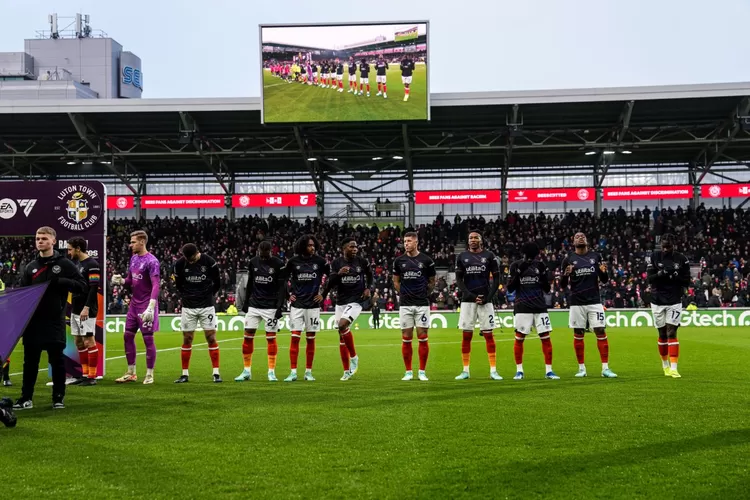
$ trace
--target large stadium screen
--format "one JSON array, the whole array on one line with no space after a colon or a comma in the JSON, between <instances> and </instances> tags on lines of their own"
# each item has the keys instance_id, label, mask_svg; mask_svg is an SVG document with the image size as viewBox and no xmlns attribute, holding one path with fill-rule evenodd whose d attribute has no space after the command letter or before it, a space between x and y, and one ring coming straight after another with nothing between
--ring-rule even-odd
<instances>
[{"instance_id":1,"label":"large stadium screen","mask_svg":"<svg viewBox=\"0 0 750 500\"><path fill-rule=\"evenodd\" d=\"M260 25L262 73L262 121L267 124L286 123L378 121L408 121L429 120L428 41L428 21L415 22L308 25Z\"/></svg>"}]
</instances>

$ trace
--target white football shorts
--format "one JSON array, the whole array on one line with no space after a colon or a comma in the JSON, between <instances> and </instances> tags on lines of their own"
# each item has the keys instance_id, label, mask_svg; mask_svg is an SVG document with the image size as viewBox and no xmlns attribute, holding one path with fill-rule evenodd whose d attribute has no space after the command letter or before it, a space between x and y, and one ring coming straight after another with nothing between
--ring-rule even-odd
<instances>
[{"instance_id":1,"label":"white football shorts","mask_svg":"<svg viewBox=\"0 0 750 500\"><path fill-rule=\"evenodd\" d=\"M181 330L184 332L193 332L199 329L206 331L216 331L217 327L217 321L215 307L207 307L203 308L183 308L181 315Z\"/></svg>"},{"instance_id":2,"label":"white football shorts","mask_svg":"<svg viewBox=\"0 0 750 500\"><path fill-rule=\"evenodd\" d=\"M70 324L71 326L71 335L76 336L93 336L95 332L96 324L96 318L89 317L86 321L81 321L80 316L81 315L71 314Z\"/></svg>"},{"instance_id":3,"label":"white football shorts","mask_svg":"<svg viewBox=\"0 0 750 500\"><path fill-rule=\"evenodd\" d=\"M588 321L588 326L592 329L605 327L605 312L602 304L590 304L592 305L574 306L570 306L569 317L569 327L572 329L585 329Z\"/></svg>"},{"instance_id":4,"label":"white football shorts","mask_svg":"<svg viewBox=\"0 0 750 500\"><path fill-rule=\"evenodd\" d=\"M335 309L335 321L337 326L342 318L349 320L349 322L353 324L360 315L362 310L362 306L358 303L348 303L350 304L337 305Z\"/></svg>"},{"instance_id":5,"label":"white football shorts","mask_svg":"<svg viewBox=\"0 0 750 500\"><path fill-rule=\"evenodd\" d=\"M257 330L260 324L261 320L265 320L265 332L275 333L278 332L279 327L279 323L277 319L275 319L276 309L263 309L249 308L245 316L245 329Z\"/></svg>"},{"instance_id":6,"label":"white football shorts","mask_svg":"<svg viewBox=\"0 0 750 500\"><path fill-rule=\"evenodd\" d=\"M516 331L525 335L531 334L532 326L538 334L546 333L552 331L549 313L516 313L514 316L514 327Z\"/></svg>"},{"instance_id":7,"label":"white football shorts","mask_svg":"<svg viewBox=\"0 0 750 500\"><path fill-rule=\"evenodd\" d=\"M408 329L416 327L419 328L430 328L430 310L429 306L402 306L399 310L400 325L402 329Z\"/></svg>"},{"instance_id":8,"label":"white football shorts","mask_svg":"<svg viewBox=\"0 0 750 500\"><path fill-rule=\"evenodd\" d=\"M657 328L663 328L667 324L675 326L680 326L680 322L682 314L683 308L681 303L671 305L658 305L652 304L651 307L654 320L654 326Z\"/></svg>"},{"instance_id":9,"label":"white football shorts","mask_svg":"<svg viewBox=\"0 0 750 500\"><path fill-rule=\"evenodd\" d=\"M493 330L496 326L494 306L491 304L486 304L480 305L474 302L461 302L461 308L459 318L459 328L462 330L474 330L475 325L479 322L479 327L481 331Z\"/></svg>"},{"instance_id":10,"label":"white football shorts","mask_svg":"<svg viewBox=\"0 0 750 500\"><path fill-rule=\"evenodd\" d=\"M320 308L308 309L291 307L290 312L290 331L309 332L318 332L321 330L320 317Z\"/></svg>"}]
</instances>

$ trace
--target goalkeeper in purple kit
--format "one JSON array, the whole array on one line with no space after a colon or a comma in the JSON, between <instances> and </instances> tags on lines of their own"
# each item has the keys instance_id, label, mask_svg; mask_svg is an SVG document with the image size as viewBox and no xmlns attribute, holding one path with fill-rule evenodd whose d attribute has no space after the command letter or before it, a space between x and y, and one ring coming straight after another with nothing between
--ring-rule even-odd
<instances>
[{"instance_id":1,"label":"goalkeeper in purple kit","mask_svg":"<svg viewBox=\"0 0 750 500\"><path fill-rule=\"evenodd\" d=\"M131 260L127 277L123 279L120 275L114 275L111 283L124 286L132 290L132 297L126 320L124 340L128 369L126 374L116 380L117 383L126 383L138 381L136 373L136 353L135 336L140 329L146 348L147 374L142 383L148 385L154 382L153 374L156 358L156 348L154 342L154 333L159 330L158 311L158 300L160 288L160 265L158 260L146 250L148 236L145 231L136 231L131 233L130 246L133 253Z\"/></svg>"}]
</instances>

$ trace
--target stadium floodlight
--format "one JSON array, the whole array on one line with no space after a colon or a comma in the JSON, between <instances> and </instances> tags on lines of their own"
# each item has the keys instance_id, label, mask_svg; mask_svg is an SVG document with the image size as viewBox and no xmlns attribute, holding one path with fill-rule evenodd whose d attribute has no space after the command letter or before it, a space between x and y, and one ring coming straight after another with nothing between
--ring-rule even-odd
<instances>
[{"instance_id":1,"label":"stadium floodlight","mask_svg":"<svg viewBox=\"0 0 750 500\"><path fill-rule=\"evenodd\" d=\"M379 156L375 157L373 157L372 160L375 161L382 160L383 158Z\"/></svg>"},{"instance_id":2,"label":"stadium floodlight","mask_svg":"<svg viewBox=\"0 0 750 500\"><path fill-rule=\"evenodd\" d=\"M106 161L106 160L104 161L100 161L99 163L103 165L111 165L111 161Z\"/></svg>"},{"instance_id":3,"label":"stadium floodlight","mask_svg":"<svg viewBox=\"0 0 750 500\"><path fill-rule=\"evenodd\" d=\"M326 158L327 162L328 161L334 162L339 161L338 158Z\"/></svg>"},{"instance_id":4,"label":"stadium floodlight","mask_svg":"<svg viewBox=\"0 0 750 500\"><path fill-rule=\"evenodd\" d=\"M395 160L402 160L403 158L403 156L398 155L394 155L392 158Z\"/></svg>"},{"instance_id":5,"label":"stadium floodlight","mask_svg":"<svg viewBox=\"0 0 750 500\"><path fill-rule=\"evenodd\" d=\"M307 157L307 161L317 161L317 158L313 157L309 157L308 159Z\"/></svg>"},{"instance_id":6,"label":"stadium floodlight","mask_svg":"<svg viewBox=\"0 0 750 500\"><path fill-rule=\"evenodd\" d=\"M90 160L86 160L81 163L84 165L92 165L93 163L94 162Z\"/></svg>"},{"instance_id":7,"label":"stadium floodlight","mask_svg":"<svg viewBox=\"0 0 750 500\"><path fill-rule=\"evenodd\" d=\"M626 154L627 155L632 154L632 151L628 150L622 150L621 152L622 154Z\"/></svg>"},{"instance_id":8,"label":"stadium floodlight","mask_svg":"<svg viewBox=\"0 0 750 500\"><path fill-rule=\"evenodd\" d=\"M75 165L79 162L75 160L72 160L67 162L67 165Z\"/></svg>"},{"instance_id":9,"label":"stadium floodlight","mask_svg":"<svg viewBox=\"0 0 750 500\"><path fill-rule=\"evenodd\" d=\"M610 150L607 150L603 151L603 154L606 155L611 155L615 154L615 151Z\"/></svg>"},{"instance_id":10,"label":"stadium floodlight","mask_svg":"<svg viewBox=\"0 0 750 500\"><path fill-rule=\"evenodd\" d=\"M586 151L585 154L586 156L590 156L596 154L596 151L590 150L592 151Z\"/></svg>"}]
</instances>

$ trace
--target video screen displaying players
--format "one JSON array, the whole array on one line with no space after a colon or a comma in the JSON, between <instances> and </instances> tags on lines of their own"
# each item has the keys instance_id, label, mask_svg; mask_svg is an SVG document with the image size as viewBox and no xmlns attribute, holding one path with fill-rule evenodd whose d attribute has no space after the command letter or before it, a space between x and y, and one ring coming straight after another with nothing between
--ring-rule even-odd
<instances>
[{"instance_id":1,"label":"video screen displaying players","mask_svg":"<svg viewBox=\"0 0 750 500\"><path fill-rule=\"evenodd\" d=\"M260 26L262 53L262 118L264 123L286 123L429 120L428 70L428 22L413 22L394 24L389 23L329 25Z\"/></svg>"}]
</instances>

